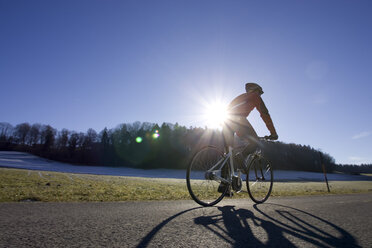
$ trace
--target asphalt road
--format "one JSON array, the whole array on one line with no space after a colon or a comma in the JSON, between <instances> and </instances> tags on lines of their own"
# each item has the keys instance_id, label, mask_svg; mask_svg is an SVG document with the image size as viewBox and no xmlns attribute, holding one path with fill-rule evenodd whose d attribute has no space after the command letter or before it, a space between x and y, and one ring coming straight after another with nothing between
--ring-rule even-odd
<instances>
[{"instance_id":1,"label":"asphalt road","mask_svg":"<svg viewBox=\"0 0 372 248\"><path fill-rule=\"evenodd\" d=\"M202 208L192 201L130 202L95 203L0 203L0 247L372 247L372 194L354 194L348 195L272 198L266 204L255 205L249 200L236 200L224 199L217 207Z\"/></svg>"}]
</instances>

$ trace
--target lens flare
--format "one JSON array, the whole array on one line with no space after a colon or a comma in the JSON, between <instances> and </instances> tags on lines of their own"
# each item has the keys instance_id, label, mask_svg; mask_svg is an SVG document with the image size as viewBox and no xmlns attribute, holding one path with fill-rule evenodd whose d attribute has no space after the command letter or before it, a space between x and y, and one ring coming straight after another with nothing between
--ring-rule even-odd
<instances>
[{"instance_id":1,"label":"lens flare","mask_svg":"<svg viewBox=\"0 0 372 248\"><path fill-rule=\"evenodd\" d=\"M142 137L136 137L136 141L137 143L141 143L143 141Z\"/></svg>"}]
</instances>

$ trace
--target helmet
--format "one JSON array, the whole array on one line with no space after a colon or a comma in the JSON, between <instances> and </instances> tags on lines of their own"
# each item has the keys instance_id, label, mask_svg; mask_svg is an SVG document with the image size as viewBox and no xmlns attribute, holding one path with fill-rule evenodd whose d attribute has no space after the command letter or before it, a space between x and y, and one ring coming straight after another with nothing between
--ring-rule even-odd
<instances>
[{"instance_id":1,"label":"helmet","mask_svg":"<svg viewBox=\"0 0 372 248\"><path fill-rule=\"evenodd\" d=\"M251 82L248 83L247 82L245 86L246 92L253 91L258 91L261 96L264 93L262 89L262 87L255 83Z\"/></svg>"}]
</instances>

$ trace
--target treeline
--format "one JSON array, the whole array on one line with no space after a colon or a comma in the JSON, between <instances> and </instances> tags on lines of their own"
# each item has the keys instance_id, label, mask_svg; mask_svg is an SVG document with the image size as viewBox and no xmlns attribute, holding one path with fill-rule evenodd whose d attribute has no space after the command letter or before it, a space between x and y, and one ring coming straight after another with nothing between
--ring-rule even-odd
<instances>
[{"instance_id":1,"label":"treeline","mask_svg":"<svg viewBox=\"0 0 372 248\"><path fill-rule=\"evenodd\" d=\"M341 165L337 164L335 168L336 171L353 174L368 173L372 173L372 164L363 164L359 165L345 164Z\"/></svg>"},{"instance_id":2,"label":"treeline","mask_svg":"<svg viewBox=\"0 0 372 248\"><path fill-rule=\"evenodd\" d=\"M158 168L185 169L193 154L204 145L212 144L222 148L223 146L221 131L204 128L188 128L175 124L163 123L160 127L158 124L137 122L130 124L123 124L111 129L105 128L98 133L92 129L88 129L85 133L72 131L67 129L57 130L49 125L22 123L15 126L2 122L0 126L0 150L8 150L28 152L50 159L65 162L89 165L122 166L149 169ZM278 142L265 142L262 149L266 157L272 161L275 169L311 171L321 171L320 155L318 151L308 146ZM340 170L340 166L335 165L335 161L329 154L323 154L323 161L328 171Z\"/></svg>"}]
</instances>

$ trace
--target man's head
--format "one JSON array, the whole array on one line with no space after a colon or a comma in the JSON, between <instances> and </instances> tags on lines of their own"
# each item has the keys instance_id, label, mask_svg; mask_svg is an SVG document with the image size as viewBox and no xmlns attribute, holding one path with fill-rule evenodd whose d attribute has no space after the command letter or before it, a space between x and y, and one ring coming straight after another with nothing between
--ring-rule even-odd
<instances>
[{"instance_id":1,"label":"man's head","mask_svg":"<svg viewBox=\"0 0 372 248\"><path fill-rule=\"evenodd\" d=\"M257 91L261 96L264 93L262 89L262 87L255 83L251 82L247 83L246 82L245 88L247 93Z\"/></svg>"}]
</instances>

